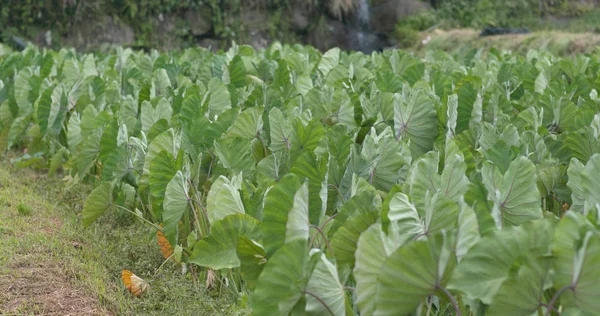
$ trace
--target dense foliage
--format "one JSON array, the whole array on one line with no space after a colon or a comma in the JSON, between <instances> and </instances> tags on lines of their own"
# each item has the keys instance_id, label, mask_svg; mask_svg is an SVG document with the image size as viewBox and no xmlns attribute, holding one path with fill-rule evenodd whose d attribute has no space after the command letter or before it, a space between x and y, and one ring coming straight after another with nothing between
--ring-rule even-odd
<instances>
[{"instance_id":1,"label":"dense foliage","mask_svg":"<svg viewBox=\"0 0 600 316\"><path fill-rule=\"evenodd\" d=\"M109 55L80 55L71 50L51 51L32 49L0 57L0 145L2 149L27 148L28 153L19 164L48 167L51 174L62 167L73 185L83 180L97 184L84 204L82 221L87 227L105 213L130 212L169 241L168 259L238 294L255 315L322 314L402 315L413 314L529 315L536 313L595 316L600 308L600 196L597 189L600 185L600 55L563 59L539 52L518 56L491 51L485 61L475 54L458 61L442 53L431 53L422 61L398 50L368 55L331 50L323 54L309 47L274 45L261 53L235 44L227 53L213 54L200 48L165 54L121 50Z\"/></svg>"}]
</instances>

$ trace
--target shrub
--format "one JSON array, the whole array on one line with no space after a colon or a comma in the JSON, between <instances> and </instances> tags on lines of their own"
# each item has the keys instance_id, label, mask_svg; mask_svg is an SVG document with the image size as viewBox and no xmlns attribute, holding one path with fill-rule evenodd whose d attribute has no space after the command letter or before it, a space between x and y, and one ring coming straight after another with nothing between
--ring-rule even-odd
<instances>
[{"instance_id":1,"label":"shrub","mask_svg":"<svg viewBox=\"0 0 600 316\"><path fill-rule=\"evenodd\" d=\"M394 33L394 39L396 40L398 47L407 48L413 46L420 40L419 31L410 27L399 24L396 27Z\"/></svg>"}]
</instances>

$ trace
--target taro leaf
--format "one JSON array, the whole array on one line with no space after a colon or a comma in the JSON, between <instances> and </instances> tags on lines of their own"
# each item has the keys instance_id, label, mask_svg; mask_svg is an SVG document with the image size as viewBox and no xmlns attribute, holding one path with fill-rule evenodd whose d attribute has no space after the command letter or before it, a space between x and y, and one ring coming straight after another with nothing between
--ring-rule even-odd
<instances>
[{"instance_id":1,"label":"taro leaf","mask_svg":"<svg viewBox=\"0 0 600 316\"><path fill-rule=\"evenodd\" d=\"M418 159L411 167L407 181L410 185L410 195L418 209L424 209L426 192L436 192L441 186L441 180L438 173L439 155L437 152L429 152Z\"/></svg>"},{"instance_id":2,"label":"taro leaf","mask_svg":"<svg viewBox=\"0 0 600 316\"><path fill-rule=\"evenodd\" d=\"M304 290L307 282L307 275L306 270L308 258L307 247L307 241L303 240L296 240L292 242L284 245L276 251L268 261L259 277L256 287L252 296L253 308L253 313L257 315L289 315L290 312L304 294Z\"/></svg>"},{"instance_id":3,"label":"taro leaf","mask_svg":"<svg viewBox=\"0 0 600 316\"><path fill-rule=\"evenodd\" d=\"M486 315L499 316L507 315L524 316L533 315L543 302L544 285L549 273L551 262L550 258L544 257L537 251L533 251L525 254L517 260L517 264L514 265L506 281L503 283L490 306L486 311Z\"/></svg>"},{"instance_id":4,"label":"taro leaf","mask_svg":"<svg viewBox=\"0 0 600 316\"><path fill-rule=\"evenodd\" d=\"M112 151L106 158L103 162L102 177L104 179L113 179L119 181L131 170L130 163L129 154L127 146L121 146Z\"/></svg>"},{"instance_id":5,"label":"taro leaf","mask_svg":"<svg viewBox=\"0 0 600 316\"><path fill-rule=\"evenodd\" d=\"M210 93L210 97L208 107L211 120L214 115L220 115L224 111L232 107L231 102L231 96L227 88L223 82L217 78L212 78L208 84L208 88Z\"/></svg>"},{"instance_id":6,"label":"taro leaf","mask_svg":"<svg viewBox=\"0 0 600 316\"><path fill-rule=\"evenodd\" d=\"M118 124L117 119L113 119L112 121L103 128L103 132L100 141L100 150L98 160L104 163L109 155L114 152L117 148Z\"/></svg>"},{"instance_id":7,"label":"taro leaf","mask_svg":"<svg viewBox=\"0 0 600 316\"><path fill-rule=\"evenodd\" d=\"M460 198L468 189L469 180L466 176L467 166L459 149L455 146L453 141L449 141L447 145L447 150L444 169L440 175L438 174L439 154L435 152L430 152L422 156L418 161L413 164L409 173L408 180L410 184L410 194L418 210L423 210L427 201L426 192L438 193L447 197L453 201L458 202Z\"/></svg>"},{"instance_id":8,"label":"taro leaf","mask_svg":"<svg viewBox=\"0 0 600 316\"><path fill-rule=\"evenodd\" d=\"M67 141L68 147L72 152L83 138L81 134L80 121L78 113L73 113L70 118L67 124Z\"/></svg>"},{"instance_id":9,"label":"taro leaf","mask_svg":"<svg viewBox=\"0 0 600 316\"><path fill-rule=\"evenodd\" d=\"M237 255L238 241L240 237L255 238L259 230L259 221L246 214L236 214L227 216L211 225L211 230L210 235L197 242L194 246L192 254L189 259L189 262L216 270L233 268L241 266Z\"/></svg>"},{"instance_id":10,"label":"taro leaf","mask_svg":"<svg viewBox=\"0 0 600 316\"><path fill-rule=\"evenodd\" d=\"M150 165L155 156L159 153L164 150L170 153L174 156L176 155L179 147L177 139L176 139L174 130L172 128L157 136L148 146L147 152L144 158L143 170L142 181L143 184L147 184L148 179L150 171Z\"/></svg>"},{"instance_id":11,"label":"taro leaf","mask_svg":"<svg viewBox=\"0 0 600 316\"><path fill-rule=\"evenodd\" d=\"M237 54L231 61L228 68L230 79L231 84L238 88L243 88L246 84L247 81L246 70L243 59Z\"/></svg>"},{"instance_id":12,"label":"taro leaf","mask_svg":"<svg viewBox=\"0 0 600 316\"><path fill-rule=\"evenodd\" d=\"M478 95L476 90L471 82L467 81L458 89L457 94L458 102L457 113L456 132L457 134L469 129L469 124L471 120L477 121L480 120L481 114L481 100Z\"/></svg>"},{"instance_id":13,"label":"taro leaf","mask_svg":"<svg viewBox=\"0 0 600 316\"><path fill-rule=\"evenodd\" d=\"M167 72L167 70L163 68L158 68L154 73L152 80L152 85L155 89L157 95L165 95L167 92L167 88L171 88L172 84Z\"/></svg>"},{"instance_id":14,"label":"taro leaf","mask_svg":"<svg viewBox=\"0 0 600 316\"><path fill-rule=\"evenodd\" d=\"M262 129L263 125L262 115L264 111L262 107L252 107L244 111L238 116L228 132L228 137L239 137L247 139L251 139L255 138Z\"/></svg>"},{"instance_id":15,"label":"taro leaf","mask_svg":"<svg viewBox=\"0 0 600 316\"><path fill-rule=\"evenodd\" d=\"M291 160L294 161L305 152L309 152L312 153L318 146L321 139L325 134L325 131L320 121L316 120L311 120L305 127L300 119L296 118L293 122L293 130L290 142L290 146Z\"/></svg>"},{"instance_id":16,"label":"taro leaf","mask_svg":"<svg viewBox=\"0 0 600 316\"><path fill-rule=\"evenodd\" d=\"M525 157L520 156L512 162L504 175L501 174L496 167L491 164L487 163L483 165L482 172L483 181L488 191L488 198L498 205L502 214L502 218L509 223L516 225L521 224L529 220L543 217L540 203L540 193L537 187L537 178L535 165Z\"/></svg>"},{"instance_id":17,"label":"taro leaf","mask_svg":"<svg viewBox=\"0 0 600 316\"><path fill-rule=\"evenodd\" d=\"M241 199L239 191L241 188L241 183L242 179L241 176L235 176L230 180L223 176L220 176L212 185L208 193L206 205L209 221L212 225L230 215L237 214L245 214L245 210Z\"/></svg>"},{"instance_id":18,"label":"taro leaf","mask_svg":"<svg viewBox=\"0 0 600 316\"><path fill-rule=\"evenodd\" d=\"M526 263L518 264L516 260L527 254L536 253L536 262L539 256L545 256L549 254L554 234L554 226L555 222L553 219L530 221L518 227L508 227L501 230L493 230L479 240L462 258L455 271L448 288L454 290L459 290L471 299L477 299L488 305L493 303L494 298L501 289L505 281L509 281L515 276L511 272L511 267L516 268ZM525 287L526 280L521 280Z\"/></svg>"},{"instance_id":19,"label":"taro leaf","mask_svg":"<svg viewBox=\"0 0 600 316\"><path fill-rule=\"evenodd\" d=\"M459 210L457 204L441 193L437 193L435 194L427 194L426 199L424 219L425 229L424 234L429 236L445 230L445 231L449 231L455 228L457 224Z\"/></svg>"},{"instance_id":20,"label":"taro leaf","mask_svg":"<svg viewBox=\"0 0 600 316\"><path fill-rule=\"evenodd\" d=\"M304 182L303 184L294 195L293 205L288 214L288 219L286 225L285 243L289 243L295 240L308 240L309 234L309 195L307 182Z\"/></svg>"},{"instance_id":21,"label":"taro leaf","mask_svg":"<svg viewBox=\"0 0 600 316\"><path fill-rule=\"evenodd\" d=\"M55 89L60 90L62 94L62 89L60 89L55 86L52 86L43 91L37 103L37 121L40 127L40 130L43 135L45 135L49 126L52 126L54 120L50 121L50 117L56 118L57 114L60 109L60 104L54 104L52 97Z\"/></svg>"},{"instance_id":22,"label":"taro leaf","mask_svg":"<svg viewBox=\"0 0 600 316\"><path fill-rule=\"evenodd\" d=\"M437 113L433 102L423 90L413 89L406 93L409 88L405 87L402 94L394 94L394 123L396 139L401 140L410 141L410 148L414 158L418 157L432 149L438 133L438 128Z\"/></svg>"},{"instance_id":23,"label":"taro leaf","mask_svg":"<svg viewBox=\"0 0 600 316\"><path fill-rule=\"evenodd\" d=\"M165 98L161 98L155 108L150 102L145 101L142 103L141 114L142 131L147 134L155 123L162 119L170 120L172 116L173 111L169 103Z\"/></svg>"},{"instance_id":24,"label":"taro leaf","mask_svg":"<svg viewBox=\"0 0 600 316\"><path fill-rule=\"evenodd\" d=\"M418 212L414 205L406 194L399 192L394 194L389 203L389 210L387 215L390 221L396 222L401 229L401 235L399 236L403 243L418 235L422 235L426 231L425 224L420 217Z\"/></svg>"},{"instance_id":25,"label":"taro leaf","mask_svg":"<svg viewBox=\"0 0 600 316\"><path fill-rule=\"evenodd\" d=\"M415 241L401 247L391 254L380 267L378 279L379 284L376 296L375 315L404 315L414 312L422 301L431 295L444 288L450 279L455 266L455 260L453 249L453 242L449 236L444 233L429 237L427 241Z\"/></svg>"},{"instance_id":26,"label":"taro leaf","mask_svg":"<svg viewBox=\"0 0 600 316\"><path fill-rule=\"evenodd\" d=\"M459 148L453 140L448 140L446 143L444 168L440 177L440 187L439 191L453 201L458 202L462 196L467 190L470 182L466 175L467 169L467 165L463 155Z\"/></svg>"},{"instance_id":27,"label":"taro leaf","mask_svg":"<svg viewBox=\"0 0 600 316\"><path fill-rule=\"evenodd\" d=\"M220 163L232 173L235 174L243 173L245 176L250 175L253 171L255 163L251 153L251 141L247 139L237 137L233 138L227 138L220 139L215 141L214 148Z\"/></svg>"},{"instance_id":28,"label":"taro leaf","mask_svg":"<svg viewBox=\"0 0 600 316\"><path fill-rule=\"evenodd\" d=\"M269 146L272 151L276 151L284 149L290 149L290 138L293 130L290 118L284 118L283 113L277 108L273 108L269 113L270 138L271 140L270 146Z\"/></svg>"},{"instance_id":29,"label":"taro leaf","mask_svg":"<svg viewBox=\"0 0 600 316\"><path fill-rule=\"evenodd\" d=\"M306 311L318 315L345 315L345 293L343 284L341 284L336 267L333 263L329 261L324 253L318 252L312 256L318 256L316 265L309 279L305 289L306 295Z\"/></svg>"},{"instance_id":30,"label":"taro leaf","mask_svg":"<svg viewBox=\"0 0 600 316\"><path fill-rule=\"evenodd\" d=\"M355 215L347 220L345 222L336 232L331 240L331 246L336 260L340 265L345 264L350 266L354 266L355 260L355 254L357 247L357 243L362 233L367 230L370 226L376 222L379 216L377 212L368 212Z\"/></svg>"},{"instance_id":31,"label":"taro leaf","mask_svg":"<svg viewBox=\"0 0 600 316\"><path fill-rule=\"evenodd\" d=\"M110 182L104 182L99 186L94 189L87 197L83 207L82 222L85 228L89 226L98 218L108 210L112 208L113 204L113 184Z\"/></svg>"},{"instance_id":32,"label":"taro leaf","mask_svg":"<svg viewBox=\"0 0 600 316\"><path fill-rule=\"evenodd\" d=\"M600 194L598 194L598 190L600 187L600 154L594 154L587 163L581 175L581 186L583 189L583 195L587 203L591 205L600 205Z\"/></svg>"},{"instance_id":33,"label":"taro leaf","mask_svg":"<svg viewBox=\"0 0 600 316\"><path fill-rule=\"evenodd\" d=\"M77 157L77 170L79 175L85 175L88 171L93 165L100 151L100 141L102 133L102 129L98 129L90 135L83 142L81 148Z\"/></svg>"},{"instance_id":34,"label":"taro leaf","mask_svg":"<svg viewBox=\"0 0 600 316\"><path fill-rule=\"evenodd\" d=\"M401 244L394 238L396 231L393 231L394 225L390 223L390 237L383 232L380 222L369 227L365 232L361 234L357 243L356 258L356 264L353 273L356 280L356 303L362 315L373 315L375 312L375 302L377 294L377 290L380 283L378 280L379 273L385 261Z\"/></svg>"},{"instance_id":35,"label":"taro leaf","mask_svg":"<svg viewBox=\"0 0 600 316\"><path fill-rule=\"evenodd\" d=\"M164 226L164 234L171 245L177 245L178 225L181 218L188 208L190 201L188 194L189 187L185 177L181 171L178 171L168 184L166 188L164 201L163 204L163 215L162 215Z\"/></svg>"},{"instance_id":36,"label":"taro leaf","mask_svg":"<svg viewBox=\"0 0 600 316\"><path fill-rule=\"evenodd\" d=\"M569 165L567 172L568 176L568 180L567 185L571 190L571 194L572 204L570 207L571 210L578 212L583 212L584 208L585 200L585 191L582 185L583 185L582 180L585 167L577 158L572 158Z\"/></svg>"},{"instance_id":37,"label":"taro leaf","mask_svg":"<svg viewBox=\"0 0 600 316\"><path fill-rule=\"evenodd\" d=\"M460 211L458 215L458 228L457 237L456 254L457 260L459 263L468 252L480 239L480 231L479 226L475 212L472 207L463 201L460 201Z\"/></svg>"},{"instance_id":38,"label":"taro leaf","mask_svg":"<svg viewBox=\"0 0 600 316\"><path fill-rule=\"evenodd\" d=\"M164 197L167 185L179 170L181 170L183 161L183 152L175 159L171 153L165 150L161 150L150 163L149 183L150 191L157 202L162 204Z\"/></svg>"},{"instance_id":39,"label":"taro leaf","mask_svg":"<svg viewBox=\"0 0 600 316\"><path fill-rule=\"evenodd\" d=\"M287 226L290 211L295 207L300 207L295 205L295 196L303 184L297 175L292 174L288 174L281 179L278 183L269 190L264 202L263 216L261 224L262 237L265 250L268 257L272 256L276 250L285 244L285 238L282 237L287 235Z\"/></svg>"},{"instance_id":40,"label":"taro leaf","mask_svg":"<svg viewBox=\"0 0 600 316\"><path fill-rule=\"evenodd\" d=\"M556 229L552 253L555 257L554 266L555 273L554 280L554 287L557 291L564 290L560 297L561 306L574 307L593 315L600 309L600 302L598 298L600 294L600 272L597 268L600 264L600 238L596 229L582 215L572 212L567 212Z\"/></svg>"},{"instance_id":41,"label":"taro leaf","mask_svg":"<svg viewBox=\"0 0 600 316\"><path fill-rule=\"evenodd\" d=\"M457 110L458 108L458 96L455 94L448 96L447 107L447 130L446 139L454 138L456 134L456 129L458 114Z\"/></svg>"},{"instance_id":42,"label":"taro leaf","mask_svg":"<svg viewBox=\"0 0 600 316\"><path fill-rule=\"evenodd\" d=\"M329 50L323 54L317 68L321 73L323 77L326 77L333 68L339 64L340 60L340 54L341 52L339 48L334 48Z\"/></svg>"},{"instance_id":43,"label":"taro leaf","mask_svg":"<svg viewBox=\"0 0 600 316\"><path fill-rule=\"evenodd\" d=\"M389 128L388 128L378 135L373 127L370 134L366 136L361 150L360 157L363 161L360 165L354 166L354 171L362 177L366 177L372 185L381 190L388 190L402 180L402 168L410 164L411 158L409 149L404 143L396 141L393 137Z\"/></svg>"},{"instance_id":44,"label":"taro leaf","mask_svg":"<svg viewBox=\"0 0 600 316\"><path fill-rule=\"evenodd\" d=\"M240 261L241 273L243 280L249 289L254 290L258 279L266 262L266 256L263 246L244 236L238 237L237 250L237 255Z\"/></svg>"},{"instance_id":45,"label":"taro leaf","mask_svg":"<svg viewBox=\"0 0 600 316\"><path fill-rule=\"evenodd\" d=\"M308 200L309 198L309 219L311 223L316 225L325 214L327 203L327 174L328 156L326 155L320 160L317 159L314 153L306 152L299 157L292 166L290 172L304 178L308 179L309 191Z\"/></svg>"}]
</instances>

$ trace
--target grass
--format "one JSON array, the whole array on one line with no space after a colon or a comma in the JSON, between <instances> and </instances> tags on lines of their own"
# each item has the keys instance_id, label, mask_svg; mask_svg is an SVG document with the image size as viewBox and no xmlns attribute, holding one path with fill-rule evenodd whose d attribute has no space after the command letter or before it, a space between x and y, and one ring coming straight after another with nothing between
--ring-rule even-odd
<instances>
[{"instance_id":1,"label":"grass","mask_svg":"<svg viewBox=\"0 0 600 316\"><path fill-rule=\"evenodd\" d=\"M421 43L410 49L418 55L424 55L427 51L436 50L441 50L454 55L464 56L474 49L482 49L486 51L492 48L503 50L511 51L515 53L526 54L530 49L539 50L545 50L559 56L571 56L579 54L594 53L599 51L600 43L600 34L590 33L569 33L557 31L547 31L535 32L528 34L515 34L483 37L479 37L479 31L468 29L459 29L447 31L437 30L430 33L421 35L425 38L430 37L430 40L425 44Z\"/></svg>"},{"instance_id":2,"label":"grass","mask_svg":"<svg viewBox=\"0 0 600 316\"><path fill-rule=\"evenodd\" d=\"M194 282L188 274L182 275L180 268L169 262L160 267L163 261L152 231L126 213L115 213L106 215L88 229L82 228L80 212L85 197L91 187L80 185L70 190L65 190L65 182L58 177L50 177L41 172L26 169L18 170L4 163L0 165L0 314L12 315L16 314L107 315L231 315L244 313L237 305L237 299L230 294L219 295L206 289L201 282ZM151 289L139 299L131 296L124 287L120 278L122 269L130 270L151 283Z\"/></svg>"}]
</instances>

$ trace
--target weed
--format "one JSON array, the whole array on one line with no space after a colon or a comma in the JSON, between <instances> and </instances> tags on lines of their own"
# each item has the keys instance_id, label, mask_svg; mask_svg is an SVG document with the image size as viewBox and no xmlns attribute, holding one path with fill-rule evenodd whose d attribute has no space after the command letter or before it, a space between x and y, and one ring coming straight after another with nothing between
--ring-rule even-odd
<instances>
[{"instance_id":1,"label":"weed","mask_svg":"<svg viewBox=\"0 0 600 316\"><path fill-rule=\"evenodd\" d=\"M17 206L17 210L20 216L30 216L32 213L32 208L22 203L19 203Z\"/></svg>"}]
</instances>

